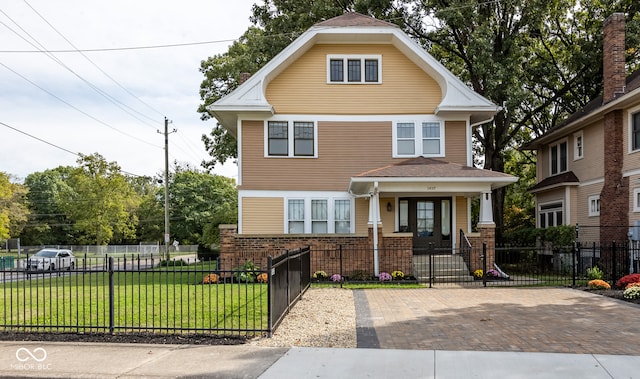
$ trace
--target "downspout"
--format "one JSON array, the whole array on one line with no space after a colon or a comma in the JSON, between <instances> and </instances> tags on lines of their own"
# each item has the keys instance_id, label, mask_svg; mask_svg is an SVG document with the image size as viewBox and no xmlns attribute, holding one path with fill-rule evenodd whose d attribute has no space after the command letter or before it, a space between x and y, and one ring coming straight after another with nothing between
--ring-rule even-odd
<instances>
[{"instance_id":1,"label":"downspout","mask_svg":"<svg viewBox=\"0 0 640 379\"><path fill-rule=\"evenodd\" d=\"M379 277L379 268L378 245L378 233L379 203L378 182L375 180L374 185L372 200L373 212L373 234L374 266L374 276Z\"/></svg>"}]
</instances>

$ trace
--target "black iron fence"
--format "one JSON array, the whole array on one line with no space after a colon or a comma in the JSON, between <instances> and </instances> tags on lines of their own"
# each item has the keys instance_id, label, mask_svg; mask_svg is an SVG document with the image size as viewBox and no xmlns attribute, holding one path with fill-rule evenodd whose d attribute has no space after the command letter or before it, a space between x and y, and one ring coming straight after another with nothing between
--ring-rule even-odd
<instances>
[{"instance_id":1,"label":"black iron fence","mask_svg":"<svg viewBox=\"0 0 640 379\"><path fill-rule=\"evenodd\" d=\"M304 254L286 254L276 260L273 266L261 268L246 260L234 262L225 266L230 268L221 270L218 262L196 262L195 258L187 260L164 261L158 258L137 256L96 258L76 257L72 260L65 258L54 258L44 265L35 263L35 258L29 257L8 267L0 267L0 329L6 331L68 332L81 333L162 333L173 334L192 333L247 336L272 333L284 313L272 304L287 304L284 311L308 287L309 267L307 250L306 259Z\"/></svg>"},{"instance_id":2,"label":"black iron fence","mask_svg":"<svg viewBox=\"0 0 640 379\"><path fill-rule=\"evenodd\" d=\"M309 287L311 278L310 269L310 247L307 247L289 251L275 258L268 258L268 269L270 288L269 294L270 316L269 333L275 330L289 310Z\"/></svg>"}]
</instances>

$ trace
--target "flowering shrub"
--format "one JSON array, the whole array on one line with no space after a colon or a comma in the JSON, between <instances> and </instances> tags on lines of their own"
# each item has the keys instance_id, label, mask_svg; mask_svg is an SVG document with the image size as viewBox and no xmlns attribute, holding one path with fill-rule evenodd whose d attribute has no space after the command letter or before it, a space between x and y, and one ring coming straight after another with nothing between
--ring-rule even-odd
<instances>
[{"instance_id":1,"label":"flowering shrub","mask_svg":"<svg viewBox=\"0 0 640 379\"><path fill-rule=\"evenodd\" d=\"M392 280L392 276L389 273L385 272L381 272L379 275L379 279L381 282L386 281L390 281Z\"/></svg>"},{"instance_id":2,"label":"flowering shrub","mask_svg":"<svg viewBox=\"0 0 640 379\"><path fill-rule=\"evenodd\" d=\"M598 279L595 279L588 282L588 287L591 289L607 289L605 290L611 289L610 285L606 282L602 280Z\"/></svg>"},{"instance_id":3,"label":"flowering shrub","mask_svg":"<svg viewBox=\"0 0 640 379\"><path fill-rule=\"evenodd\" d=\"M313 277L315 279L319 280L323 280L327 278L328 276L325 271L320 271L322 270L314 272Z\"/></svg>"},{"instance_id":4,"label":"flowering shrub","mask_svg":"<svg viewBox=\"0 0 640 379\"><path fill-rule=\"evenodd\" d=\"M396 270L391 273L393 280L399 280L403 279L405 275L404 274L402 271Z\"/></svg>"},{"instance_id":5,"label":"flowering shrub","mask_svg":"<svg viewBox=\"0 0 640 379\"><path fill-rule=\"evenodd\" d=\"M631 300L640 298L640 286L633 286L624 290L623 294L623 298Z\"/></svg>"},{"instance_id":6,"label":"flowering shrub","mask_svg":"<svg viewBox=\"0 0 640 379\"><path fill-rule=\"evenodd\" d=\"M640 274L634 273L635 274L631 274L624 276L618 280L616 284L618 288L626 288L627 285L631 283L640 283Z\"/></svg>"},{"instance_id":7,"label":"flowering shrub","mask_svg":"<svg viewBox=\"0 0 640 379\"><path fill-rule=\"evenodd\" d=\"M484 274L483 270L479 269L474 271L473 276L476 278L482 278Z\"/></svg>"},{"instance_id":8,"label":"flowering shrub","mask_svg":"<svg viewBox=\"0 0 640 379\"><path fill-rule=\"evenodd\" d=\"M215 284L217 283L219 278L217 274L207 274L203 279L202 283L205 284Z\"/></svg>"},{"instance_id":9,"label":"flowering shrub","mask_svg":"<svg viewBox=\"0 0 640 379\"><path fill-rule=\"evenodd\" d=\"M257 276L257 282L260 283L267 283L268 281L268 277L267 273L262 273Z\"/></svg>"},{"instance_id":10,"label":"flowering shrub","mask_svg":"<svg viewBox=\"0 0 640 379\"><path fill-rule=\"evenodd\" d=\"M496 277L500 276L499 272L498 271L494 269L491 269L486 272L487 276Z\"/></svg>"},{"instance_id":11,"label":"flowering shrub","mask_svg":"<svg viewBox=\"0 0 640 379\"><path fill-rule=\"evenodd\" d=\"M634 287L640 287L640 283L631 283L629 284L624 288L627 289Z\"/></svg>"},{"instance_id":12,"label":"flowering shrub","mask_svg":"<svg viewBox=\"0 0 640 379\"><path fill-rule=\"evenodd\" d=\"M338 282L342 281L342 279L341 275L337 274L333 274L330 278L330 280L334 282Z\"/></svg>"}]
</instances>

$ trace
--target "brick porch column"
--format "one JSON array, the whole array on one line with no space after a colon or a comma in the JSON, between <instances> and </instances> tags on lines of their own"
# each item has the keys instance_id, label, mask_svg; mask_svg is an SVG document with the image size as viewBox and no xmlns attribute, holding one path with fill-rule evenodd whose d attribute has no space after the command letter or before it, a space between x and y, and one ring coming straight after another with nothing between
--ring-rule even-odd
<instances>
[{"instance_id":1,"label":"brick porch column","mask_svg":"<svg viewBox=\"0 0 640 379\"><path fill-rule=\"evenodd\" d=\"M228 270L232 267L224 267L224 262L232 262L235 256L236 252L236 247L235 238L237 234L237 225L231 224L219 224L220 236L220 265L222 266L217 269L224 270Z\"/></svg>"},{"instance_id":2,"label":"brick porch column","mask_svg":"<svg viewBox=\"0 0 640 379\"><path fill-rule=\"evenodd\" d=\"M477 251L479 267L477 268L482 268L482 262L480 256L482 253L482 243L486 243L486 253L485 257L486 261L486 270L492 269L495 262L495 227L496 229L494 222L489 224L478 224L477 228L480 234L480 243L479 248L473 250Z\"/></svg>"}]
</instances>

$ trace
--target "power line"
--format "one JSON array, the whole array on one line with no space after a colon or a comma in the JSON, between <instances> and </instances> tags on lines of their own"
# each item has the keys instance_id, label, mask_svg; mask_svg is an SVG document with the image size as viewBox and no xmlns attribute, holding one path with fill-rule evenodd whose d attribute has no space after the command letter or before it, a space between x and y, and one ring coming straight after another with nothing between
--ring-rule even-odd
<instances>
[{"instance_id":1,"label":"power line","mask_svg":"<svg viewBox=\"0 0 640 379\"><path fill-rule=\"evenodd\" d=\"M228 39L224 40L205 41L158 45L137 46L127 47L105 48L78 49L70 50L72 49L50 50L41 51L39 50L0 50L0 53L71 53L94 52L103 52L122 51L135 50L156 49L167 48L184 47L202 45L210 44L227 43L236 41L238 39Z\"/></svg>"},{"instance_id":2,"label":"power line","mask_svg":"<svg viewBox=\"0 0 640 379\"><path fill-rule=\"evenodd\" d=\"M45 140L18 129L0 121L0 124L17 132L25 135L29 137L37 140L44 143L61 150L65 152L69 153L78 157L81 157L81 154L72 151Z\"/></svg>"},{"instance_id":3,"label":"power line","mask_svg":"<svg viewBox=\"0 0 640 379\"><path fill-rule=\"evenodd\" d=\"M153 107L141 99L126 88L106 72L85 54L82 52L67 38L57 29L43 16L26 0L23 0L28 7L35 13L48 25L62 38L96 68L114 83L131 96L137 100L151 110L164 117L164 114ZM154 122L155 120L139 112L132 108L130 109L144 117L145 117Z\"/></svg>"}]
</instances>

